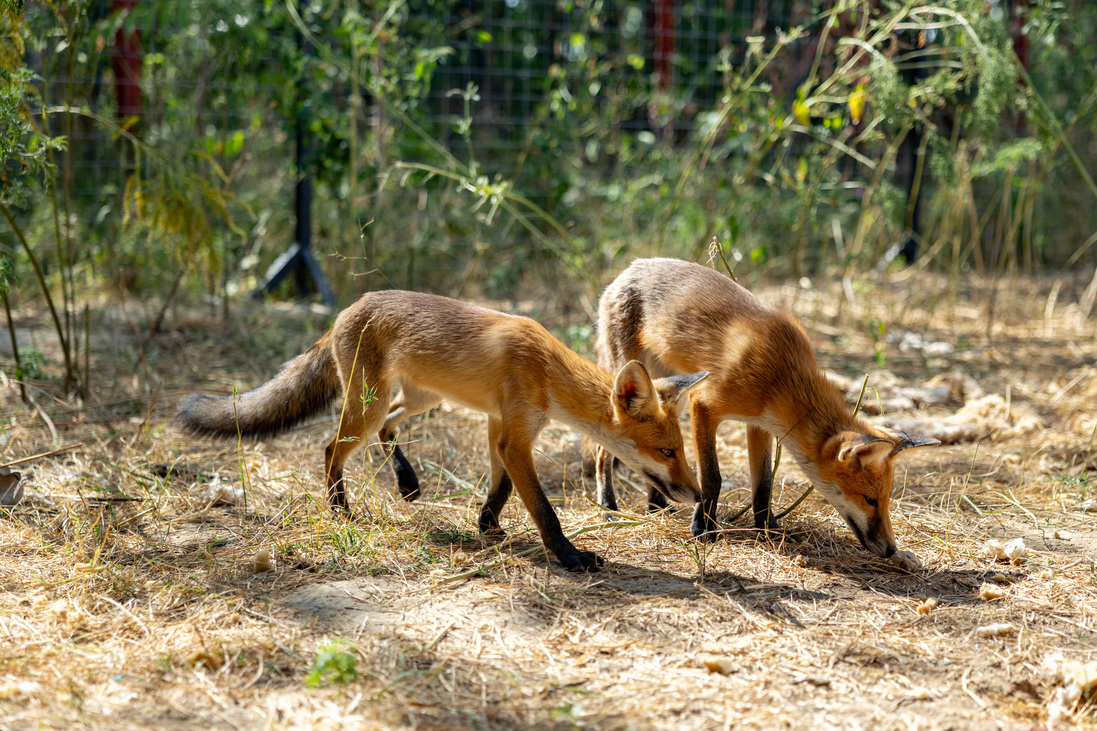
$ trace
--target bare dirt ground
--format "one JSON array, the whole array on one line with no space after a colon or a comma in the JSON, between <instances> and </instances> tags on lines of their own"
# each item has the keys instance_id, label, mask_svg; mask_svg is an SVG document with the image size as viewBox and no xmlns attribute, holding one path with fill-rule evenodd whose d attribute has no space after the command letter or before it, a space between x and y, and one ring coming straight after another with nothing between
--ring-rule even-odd
<instances>
[{"instance_id":1,"label":"bare dirt ground","mask_svg":"<svg viewBox=\"0 0 1097 731\"><path fill-rule=\"evenodd\" d=\"M688 513L644 515L641 489L623 476L624 505L635 518L605 525L571 433L554 425L540 441L539 468L567 531L591 528L574 540L608 559L602 573L574 576L544 556L525 510L515 499L503 514L508 542L482 544L474 526L487 470L484 418L448 405L410 424L401 436L426 488L414 505L394 499L392 475L373 449L355 455L354 519L334 518L323 505L322 450L334 427L333 415L268 443L225 444L187 438L169 423L176 405L187 392L229 393L258 385L321 334L323 318L277 308L238 316L232 325L177 314L169 332L138 349L126 320L93 336L94 397L82 405L60 398L55 381L36 382L31 390L57 435L7 380L0 383L0 465L62 447L79 447L10 467L25 476L22 504L0 510L0 728L300 728L1017 729L1097 726L1097 692L1071 697L1070 664L1097 660L1097 321L1079 316L1069 282L1048 310L1048 283L1002 282L994 312L988 309L990 285L971 282L953 299L947 282L924 275L841 293L762 285L756 291L802 316L824 365L855 397L867 372L870 419L934 434L948 443L901 457L892 516L901 547L919 555L925 567L911 574L868 555L830 507L814 494L782 521L789 534L776 542L757 539L744 518L729 519L748 500L745 429L732 423L721 428L725 540L702 546L689 538ZM790 459L777 470L779 510L801 495L807 483ZM1015 562L984 554L988 542L1021 539L1027 552ZM574 335L588 319L548 317L545 322ZM38 320L26 316L20 322L53 358Z\"/></svg>"}]
</instances>

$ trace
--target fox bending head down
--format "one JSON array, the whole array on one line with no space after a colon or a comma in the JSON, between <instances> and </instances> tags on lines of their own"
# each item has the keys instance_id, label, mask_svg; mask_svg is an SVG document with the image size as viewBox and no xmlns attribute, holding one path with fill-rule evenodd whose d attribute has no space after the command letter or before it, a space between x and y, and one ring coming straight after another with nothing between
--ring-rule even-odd
<instances>
[{"instance_id":1,"label":"fox bending head down","mask_svg":"<svg viewBox=\"0 0 1097 731\"><path fill-rule=\"evenodd\" d=\"M324 452L328 500L334 508L348 508L342 469L350 453L367 437L376 433L391 456L401 496L411 501L420 495L414 470L396 443L396 428L405 418L435 408L444 398L487 414L492 485L479 517L480 532L500 534L499 516L514 486L533 518L545 544L569 570L596 571L603 561L591 552L579 551L565 536L535 472L532 448L535 438L551 418L579 430L642 475L656 493L680 502L697 503L701 493L687 464L677 417L679 400L708 374L703 372L652 379L641 362L626 362L614 369L615 376L571 351L530 318L508 315L439 296L401 291L369 292L339 315L330 330L308 351L287 363L271 381L237 397L190 396L180 406L179 421L191 432L218 437L264 437L284 431L335 401L341 389L345 397L338 430Z\"/></svg>"},{"instance_id":2,"label":"fox bending head down","mask_svg":"<svg viewBox=\"0 0 1097 731\"><path fill-rule=\"evenodd\" d=\"M716 430L724 419L746 422L755 525L761 530L778 528L770 511L773 439L779 437L822 495L836 509L865 548L882 557L891 557L897 549L889 514L894 458L906 449L940 444L936 440L876 427L855 416L850 405L819 368L803 326L786 312L763 304L739 284L711 269L671 258L636 260L605 289L600 301L597 344L599 364L610 369L630 360L640 360L655 377L705 369L712 374L689 394L691 425L697 455L702 495L691 526L694 536L715 536L715 517L721 482L716 451ZM599 503L616 511L611 458L601 449L596 456ZM653 508L665 503L654 493L649 497Z\"/></svg>"}]
</instances>

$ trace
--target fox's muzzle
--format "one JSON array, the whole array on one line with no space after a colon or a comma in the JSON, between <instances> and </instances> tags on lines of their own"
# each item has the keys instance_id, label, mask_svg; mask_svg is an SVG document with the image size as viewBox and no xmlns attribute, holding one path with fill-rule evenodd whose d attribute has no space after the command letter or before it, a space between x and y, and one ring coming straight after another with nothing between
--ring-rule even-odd
<instances>
[{"instance_id":1,"label":"fox's muzzle","mask_svg":"<svg viewBox=\"0 0 1097 731\"><path fill-rule=\"evenodd\" d=\"M870 524L867 531L862 530L856 521L847 518L846 521L849 525L863 547L867 550L885 559L890 558L897 550L897 546L893 538L889 537L883 529L882 525L878 523Z\"/></svg>"},{"instance_id":2,"label":"fox's muzzle","mask_svg":"<svg viewBox=\"0 0 1097 731\"><path fill-rule=\"evenodd\" d=\"M694 504L700 502L700 493L697 488L672 482L667 482L646 469L643 473L650 483L662 494L667 498L679 503Z\"/></svg>"}]
</instances>

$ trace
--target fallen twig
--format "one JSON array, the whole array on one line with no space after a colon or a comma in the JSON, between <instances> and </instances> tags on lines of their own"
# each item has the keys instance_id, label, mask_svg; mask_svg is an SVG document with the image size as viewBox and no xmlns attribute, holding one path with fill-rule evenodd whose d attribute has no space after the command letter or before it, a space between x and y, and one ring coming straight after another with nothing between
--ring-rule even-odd
<instances>
[{"instance_id":1,"label":"fallen twig","mask_svg":"<svg viewBox=\"0 0 1097 731\"><path fill-rule=\"evenodd\" d=\"M4 464L0 464L0 468L7 468L39 459L54 456L83 447L82 443L77 444L64 447L58 449L21 458Z\"/></svg>"}]
</instances>

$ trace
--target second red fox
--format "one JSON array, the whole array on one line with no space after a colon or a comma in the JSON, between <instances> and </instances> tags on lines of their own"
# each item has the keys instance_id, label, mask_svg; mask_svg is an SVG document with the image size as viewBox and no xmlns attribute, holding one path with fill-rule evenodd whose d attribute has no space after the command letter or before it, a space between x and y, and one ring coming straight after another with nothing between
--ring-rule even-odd
<instances>
[{"instance_id":1,"label":"second red fox","mask_svg":"<svg viewBox=\"0 0 1097 731\"><path fill-rule=\"evenodd\" d=\"M703 495L690 527L694 536L713 536L721 480L716 451L716 429L726 418L746 423L754 522L758 529L777 529L771 509L773 438L779 438L818 490L838 512L864 547L880 557L890 557L898 551L889 513L894 459L905 450L939 444L938 440L872 426L854 415L851 405L820 370L804 328L789 313L763 303L727 276L699 265L669 258L637 259L608 286L600 299L597 346L599 364L609 370L633 359L641 361L655 377L706 369L712 374L689 394L690 419ZM611 457L602 449L596 455L599 503L616 511ZM666 502L653 492L650 499L656 507Z\"/></svg>"}]
</instances>

